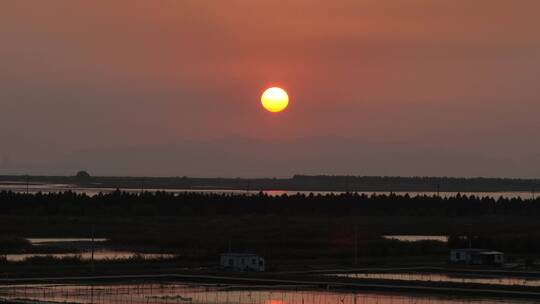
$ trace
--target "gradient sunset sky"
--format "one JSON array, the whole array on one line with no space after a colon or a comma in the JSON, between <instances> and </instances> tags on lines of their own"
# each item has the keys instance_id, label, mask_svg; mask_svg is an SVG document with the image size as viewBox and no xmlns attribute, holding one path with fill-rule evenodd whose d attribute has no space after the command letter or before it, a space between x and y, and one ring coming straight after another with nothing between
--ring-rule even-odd
<instances>
[{"instance_id":1,"label":"gradient sunset sky","mask_svg":"<svg viewBox=\"0 0 540 304\"><path fill-rule=\"evenodd\" d=\"M0 2L0 174L71 174L82 168L94 175L211 176L287 176L296 174L398 175L540 177L540 0L306 0L284 1L230 0L128 1L40 1L10 0ZM291 103L286 111L275 115L262 110L259 100L261 92L274 84L287 90Z\"/></svg>"}]
</instances>

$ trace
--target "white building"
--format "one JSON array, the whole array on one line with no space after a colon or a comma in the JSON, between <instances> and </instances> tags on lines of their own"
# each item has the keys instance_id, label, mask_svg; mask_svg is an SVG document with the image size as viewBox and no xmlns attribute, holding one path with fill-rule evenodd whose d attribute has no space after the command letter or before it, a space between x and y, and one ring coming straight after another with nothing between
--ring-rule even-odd
<instances>
[{"instance_id":1,"label":"white building","mask_svg":"<svg viewBox=\"0 0 540 304\"><path fill-rule=\"evenodd\" d=\"M450 261L456 263L467 263L467 264L471 263L473 254L476 253L483 251L482 249L472 249L468 248L470 249L455 249L451 250L450 257Z\"/></svg>"},{"instance_id":2,"label":"white building","mask_svg":"<svg viewBox=\"0 0 540 304\"><path fill-rule=\"evenodd\" d=\"M504 253L495 251L481 251L483 252L479 252L472 255L472 259L471 263L473 264L480 265L502 265L504 262Z\"/></svg>"},{"instance_id":3,"label":"white building","mask_svg":"<svg viewBox=\"0 0 540 304\"><path fill-rule=\"evenodd\" d=\"M227 268L244 271L265 271L265 259L255 254L237 253L223 253L220 257L220 263L221 267Z\"/></svg>"},{"instance_id":4,"label":"white building","mask_svg":"<svg viewBox=\"0 0 540 304\"><path fill-rule=\"evenodd\" d=\"M488 264L500 265L504 263L504 253L500 252L481 249L455 249L451 250L450 255L450 261L456 263L461 263L481 265L490 265Z\"/></svg>"}]
</instances>

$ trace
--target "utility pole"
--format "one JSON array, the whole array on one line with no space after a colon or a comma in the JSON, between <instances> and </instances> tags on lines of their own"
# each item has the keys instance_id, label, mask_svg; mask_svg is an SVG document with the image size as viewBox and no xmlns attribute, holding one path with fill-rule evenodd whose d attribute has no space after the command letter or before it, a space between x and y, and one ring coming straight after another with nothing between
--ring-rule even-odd
<instances>
[{"instance_id":1,"label":"utility pole","mask_svg":"<svg viewBox=\"0 0 540 304\"><path fill-rule=\"evenodd\" d=\"M95 273L94 254L95 248L95 225L96 224L92 223L91 232L91 267L92 273Z\"/></svg>"},{"instance_id":2,"label":"utility pole","mask_svg":"<svg viewBox=\"0 0 540 304\"><path fill-rule=\"evenodd\" d=\"M26 194L30 193L29 192L29 175L26 175Z\"/></svg>"},{"instance_id":3,"label":"utility pole","mask_svg":"<svg viewBox=\"0 0 540 304\"><path fill-rule=\"evenodd\" d=\"M472 247L472 238L471 227L472 225L470 224L468 225L467 226L467 232L468 246L470 250Z\"/></svg>"},{"instance_id":4,"label":"utility pole","mask_svg":"<svg viewBox=\"0 0 540 304\"><path fill-rule=\"evenodd\" d=\"M358 265L358 225L356 224L354 229L355 231L354 248L355 246L354 259L354 265Z\"/></svg>"}]
</instances>

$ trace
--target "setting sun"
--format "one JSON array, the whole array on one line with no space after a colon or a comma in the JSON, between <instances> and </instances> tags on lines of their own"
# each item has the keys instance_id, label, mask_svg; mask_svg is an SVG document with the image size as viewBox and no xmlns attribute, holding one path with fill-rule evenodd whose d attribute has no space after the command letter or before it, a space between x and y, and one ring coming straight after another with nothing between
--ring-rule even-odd
<instances>
[{"instance_id":1,"label":"setting sun","mask_svg":"<svg viewBox=\"0 0 540 304\"><path fill-rule=\"evenodd\" d=\"M262 104L265 109L271 112L280 112L284 110L288 106L289 98L285 90L278 87L273 87L268 89L262 94L261 99Z\"/></svg>"}]
</instances>

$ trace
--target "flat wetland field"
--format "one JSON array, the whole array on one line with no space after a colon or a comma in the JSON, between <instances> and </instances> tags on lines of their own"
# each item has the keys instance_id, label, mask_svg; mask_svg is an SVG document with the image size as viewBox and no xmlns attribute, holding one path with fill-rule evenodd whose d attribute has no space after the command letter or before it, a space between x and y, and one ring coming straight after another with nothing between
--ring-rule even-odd
<instances>
[{"instance_id":1,"label":"flat wetland field","mask_svg":"<svg viewBox=\"0 0 540 304\"><path fill-rule=\"evenodd\" d=\"M217 194L124 193L120 191L92 197L74 193L32 194L0 192L0 256L41 254L21 260L0 259L0 279L3 284L42 282L63 284L83 279L94 285L106 281L119 282L148 279L206 284L234 284L252 287L263 285L315 286L314 290L370 291L454 295L492 296L529 298L538 296L540 243L540 200L471 198L467 197L444 198L431 196L414 197L393 195L368 196L353 194L314 196L306 195L284 196ZM471 243L476 247L505 252L506 264L500 267L455 265L447 263L450 249L467 247ZM257 253L266 259L265 273L229 271L219 267L219 255L228 251ZM88 260L90 247L96 252L134 252L133 256L115 259ZM393 236L429 236L415 241L405 241L386 237ZM34 239L57 239L65 241L38 241ZM68 258L60 254L75 254Z\"/></svg>"},{"instance_id":2,"label":"flat wetland field","mask_svg":"<svg viewBox=\"0 0 540 304\"><path fill-rule=\"evenodd\" d=\"M182 217L174 216L70 216L2 215L0 219L0 232L5 237L10 236L24 238L90 238L93 232L95 237L108 239L107 245L126 248L136 247L148 252L174 252L191 258L214 259L220 252L226 252L231 246L233 251L256 251L270 258L274 257L282 259L307 258L322 258L351 259L356 235L360 256L392 256L394 251L410 249L420 255L431 254L447 254L447 248L441 242L431 241L423 242L426 248L417 248L406 242L388 240L383 241L390 246L386 252L377 252L378 248L370 246L382 242L380 235L466 235L471 232L480 236L532 234L540 230L540 217L532 216L471 216L465 217L413 216L298 216L264 215ZM437 244L443 245L437 252Z\"/></svg>"},{"instance_id":3,"label":"flat wetland field","mask_svg":"<svg viewBox=\"0 0 540 304\"><path fill-rule=\"evenodd\" d=\"M27 244L23 238L90 238L93 232L95 237L107 240L96 243L95 250L135 251L145 253L174 255L175 258L156 262L168 264L172 263L178 267L217 267L219 254L230 250L238 252L255 252L265 257L269 271L310 270L332 267L350 267L357 263L364 265L439 265L447 263L450 244L435 241L404 242L382 238L383 235L466 235L472 232L485 238L478 238L477 242L491 242L495 245L506 246L515 252L507 252L507 261L536 259L538 253L529 251L527 241L533 232L540 231L540 218L533 216L472 216L468 217L396 216L300 216L265 215L184 217L172 216L98 216L5 216L0 216L0 230L4 238L3 253L56 253L74 250L88 250L88 241L83 249L70 245L63 247L52 244L48 246ZM46 261L36 260L18 264L10 270L18 273L25 269L46 267ZM126 267L127 262L102 261L103 264L121 264L119 268ZM65 260L62 264L87 264L89 262ZM150 261L137 262L134 258L131 263L146 264ZM515 239L516 235L522 235L525 240Z\"/></svg>"}]
</instances>

